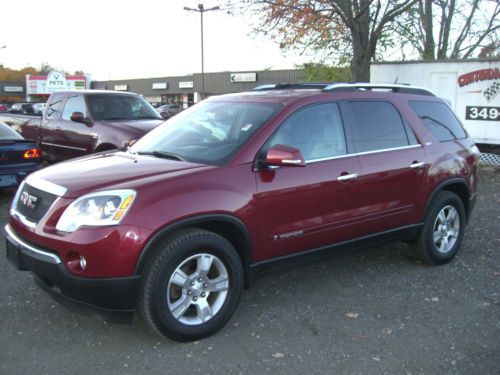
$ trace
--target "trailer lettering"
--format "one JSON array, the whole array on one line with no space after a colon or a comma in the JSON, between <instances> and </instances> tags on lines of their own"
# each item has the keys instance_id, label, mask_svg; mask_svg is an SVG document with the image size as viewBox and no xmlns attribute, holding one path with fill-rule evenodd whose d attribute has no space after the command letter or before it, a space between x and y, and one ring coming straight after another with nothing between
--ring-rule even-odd
<instances>
[{"instance_id":1,"label":"trailer lettering","mask_svg":"<svg viewBox=\"0 0 500 375\"><path fill-rule=\"evenodd\" d=\"M461 75L458 79L458 83L460 87L466 86L471 84L477 82L488 80L500 79L500 68L491 68L489 69L484 69L475 71Z\"/></svg>"}]
</instances>

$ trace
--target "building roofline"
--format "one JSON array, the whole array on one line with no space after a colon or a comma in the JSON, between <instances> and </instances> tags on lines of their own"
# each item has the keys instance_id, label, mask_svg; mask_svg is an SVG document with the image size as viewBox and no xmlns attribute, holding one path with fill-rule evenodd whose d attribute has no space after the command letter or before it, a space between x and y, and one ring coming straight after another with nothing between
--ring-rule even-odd
<instances>
[{"instance_id":1,"label":"building roofline","mask_svg":"<svg viewBox=\"0 0 500 375\"><path fill-rule=\"evenodd\" d=\"M137 78L130 78L103 80L93 80L92 82L96 83L109 82L128 82L150 80L155 80L183 78L195 78L193 77L201 75L201 72L195 72L190 75L172 76L151 77ZM303 71L304 69L297 68L299 69L280 69L276 70L272 69L267 70L255 70L247 69L249 70L231 71L204 72L205 75L214 74L224 74L243 73L247 73L251 72L260 73L271 72L269 73L280 72Z\"/></svg>"}]
</instances>

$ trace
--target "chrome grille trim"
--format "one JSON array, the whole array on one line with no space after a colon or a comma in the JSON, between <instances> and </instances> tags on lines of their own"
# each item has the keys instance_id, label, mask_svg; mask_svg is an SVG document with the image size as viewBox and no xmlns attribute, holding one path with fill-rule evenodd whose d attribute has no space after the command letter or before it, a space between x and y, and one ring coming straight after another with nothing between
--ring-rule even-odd
<instances>
[{"instance_id":1,"label":"chrome grille trim","mask_svg":"<svg viewBox=\"0 0 500 375\"><path fill-rule=\"evenodd\" d=\"M43 179L36 176L36 174L31 174L26 178L26 183L33 187L51 194L61 197L67 192L66 188L48 181Z\"/></svg>"}]
</instances>

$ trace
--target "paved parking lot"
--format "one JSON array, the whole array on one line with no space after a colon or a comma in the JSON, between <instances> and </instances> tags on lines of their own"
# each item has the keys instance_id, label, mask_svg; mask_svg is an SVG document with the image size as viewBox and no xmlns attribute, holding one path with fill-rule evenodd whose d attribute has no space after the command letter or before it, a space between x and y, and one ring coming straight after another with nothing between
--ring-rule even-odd
<instances>
[{"instance_id":1,"label":"paved parking lot","mask_svg":"<svg viewBox=\"0 0 500 375\"><path fill-rule=\"evenodd\" d=\"M267 275L261 278L251 290L245 292L239 308L230 323L215 336L198 342L182 344L163 339L148 331L138 316L133 325L115 325L74 314L57 304L35 286L29 273L16 271L6 260L3 239L0 247L0 374L235 374L358 374L500 374L500 170L482 168L480 196L460 254L452 263L439 267L424 266L406 257L405 244L391 244L359 252L332 257L320 262ZM0 191L0 222L3 229L13 191Z\"/></svg>"}]
</instances>

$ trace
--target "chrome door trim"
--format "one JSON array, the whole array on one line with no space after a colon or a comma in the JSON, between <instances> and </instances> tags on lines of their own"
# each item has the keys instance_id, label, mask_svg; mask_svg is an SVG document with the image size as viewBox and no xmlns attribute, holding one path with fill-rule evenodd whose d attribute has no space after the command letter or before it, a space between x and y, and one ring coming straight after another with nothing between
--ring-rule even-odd
<instances>
[{"instance_id":1,"label":"chrome door trim","mask_svg":"<svg viewBox=\"0 0 500 375\"><path fill-rule=\"evenodd\" d=\"M349 157L366 155L385 152L402 150L406 149L410 149L422 147L422 145L418 144L416 145L412 145L392 148L376 150L356 153L352 153L336 156L321 158L317 159L307 160L304 162L307 164L325 161L339 159Z\"/></svg>"}]
</instances>

